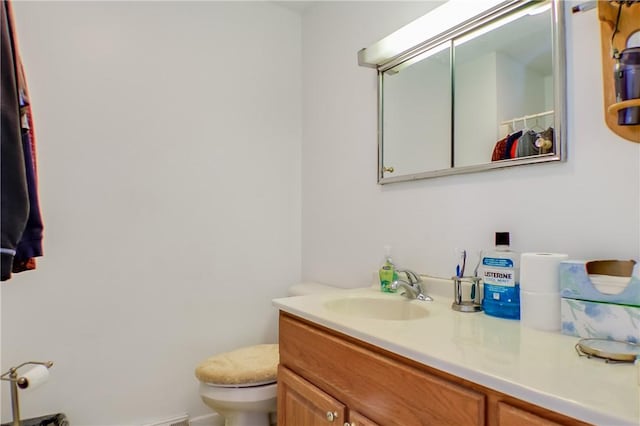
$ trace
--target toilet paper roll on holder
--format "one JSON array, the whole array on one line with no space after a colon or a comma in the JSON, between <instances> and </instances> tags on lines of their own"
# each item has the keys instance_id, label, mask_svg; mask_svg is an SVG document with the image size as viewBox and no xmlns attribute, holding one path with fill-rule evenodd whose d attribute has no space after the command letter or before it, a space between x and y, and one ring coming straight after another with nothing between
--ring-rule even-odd
<instances>
[{"instance_id":1,"label":"toilet paper roll on holder","mask_svg":"<svg viewBox=\"0 0 640 426\"><path fill-rule=\"evenodd\" d=\"M32 384L29 376L30 370L23 375L18 375L18 370L23 367L29 365L43 366L48 369L53 366L53 361L29 361L11 368L0 376L0 379L11 383L11 401L13 417L13 421L12 426L20 426L20 410L19 403L18 388L23 389L29 388Z\"/></svg>"}]
</instances>

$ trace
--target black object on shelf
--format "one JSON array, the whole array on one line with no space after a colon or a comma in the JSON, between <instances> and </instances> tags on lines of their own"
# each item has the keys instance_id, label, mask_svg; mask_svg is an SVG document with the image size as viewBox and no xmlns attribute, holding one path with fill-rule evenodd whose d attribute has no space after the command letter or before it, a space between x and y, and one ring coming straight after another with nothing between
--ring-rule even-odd
<instances>
[{"instance_id":1,"label":"black object on shelf","mask_svg":"<svg viewBox=\"0 0 640 426\"><path fill-rule=\"evenodd\" d=\"M28 419L24 419L20 420L21 426L71 426L65 414L61 413L57 413ZM12 421L7 423L2 423L0 426L11 426L13 425Z\"/></svg>"}]
</instances>

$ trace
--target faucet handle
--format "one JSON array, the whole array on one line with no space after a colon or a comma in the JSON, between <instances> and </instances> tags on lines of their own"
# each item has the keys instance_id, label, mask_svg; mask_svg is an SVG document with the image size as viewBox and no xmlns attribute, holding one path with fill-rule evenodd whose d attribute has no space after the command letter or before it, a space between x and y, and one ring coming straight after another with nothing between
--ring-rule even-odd
<instances>
[{"instance_id":1,"label":"faucet handle","mask_svg":"<svg viewBox=\"0 0 640 426\"><path fill-rule=\"evenodd\" d=\"M396 279L391 285L392 290L398 290L402 288L406 291L402 294L406 296L411 299L415 299L421 292L421 290L417 284L412 284L402 279Z\"/></svg>"},{"instance_id":2,"label":"faucet handle","mask_svg":"<svg viewBox=\"0 0 640 426\"><path fill-rule=\"evenodd\" d=\"M412 284L402 279L398 279L392 282L391 288L395 290L402 288L406 290L403 294L410 299L417 299L423 301L434 301L430 296L424 294L419 282L416 282Z\"/></svg>"},{"instance_id":3,"label":"faucet handle","mask_svg":"<svg viewBox=\"0 0 640 426\"><path fill-rule=\"evenodd\" d=\"M422 282L422 280L418 274L410 270L399 270L396 272L400 273L404 273L406 276L409 283L413 285L418 284Z\"/></svg>"}]
</instances>

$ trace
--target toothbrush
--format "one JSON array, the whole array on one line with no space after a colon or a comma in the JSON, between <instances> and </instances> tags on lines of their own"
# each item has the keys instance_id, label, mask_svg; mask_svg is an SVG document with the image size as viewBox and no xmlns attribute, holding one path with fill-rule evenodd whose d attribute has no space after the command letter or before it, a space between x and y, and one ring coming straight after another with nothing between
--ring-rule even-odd
<instances>
[{"instance_id":1,"label":"toothbrush","mask_svg":"<svg viewBox=\"0 0 640 426\"><path fill-rule=\"evenodd\" d=\"M474 276L477 277L479 266L481 262L482 256L482 250L479 250L478 253L478 260L474 269Z\"/></svg>"},{"instance_id":2,"label":"toothbrush","mask_svg":"<svg viewBox=\"0 0 640 426\"><path fill-rule=\"evenodd\" d=\"M464 274L465 267L466 261L466 250L462 249L462 250L455 248L456 256L460 256L461 260L456 266L456 277L457 277L461 278Z\"/></svg>"},{"instance_id":3,"label":"toothbrush","mask_svg":"<svg viewBox=\"0 0 640 426\"><path fill-rule=\"evenodd\" d=\"M460 261L463 250L462 250L458 248L454 248L454 253L456 257L457 262L455 272L455 276L459 278L459 277L463 276L461 274L461 263Z\"/></svg>"},{"instance_id":4,"label":"toothbrush","mask_svg":"<svg viewBox=\"0 0 640 426\"><path fill-rule=\"evenodd\" d=\"M481 249L478 253L478 260L474 269L474 277L478 277L478 271L479 267L482 257L482 251ZM473 300L471 301L475 300L476 285L476 281L474 281L471 288L471 293L470 298Z\"/></svg>"},{"instance_id":5,"label":"toothbrush","mask_svg":"<svg viewBox=\"0 0 640 426\"><path fill-rule=\"evenodd\" d=\"M461 268L459 277L463 277L464 275L465 268L466 262L466 257L467 255L466 250L462 250L462 266Z\"/></svg>"}]
</instances>

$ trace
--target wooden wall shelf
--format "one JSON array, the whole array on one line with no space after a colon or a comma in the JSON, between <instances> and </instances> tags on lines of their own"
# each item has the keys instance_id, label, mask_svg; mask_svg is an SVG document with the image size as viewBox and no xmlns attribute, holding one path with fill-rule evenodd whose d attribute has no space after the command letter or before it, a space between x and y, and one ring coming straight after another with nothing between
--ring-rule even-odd
<instances>
[{"instance_id":1,"label":"wooden wall shelf","mask_svg":"<svg viewBox=\"0 0 640 426\"><path fill-rule=\"evenodd\" d=\"M640 125L623 126L618 124L618 118L617 111L626 107L640 105L640 100L632 100L616 103L613 73L615 62L611 55L611 38L615 25L618 9L618 2L606 1L598 1L597 4L600 27L603 75L605 120L607 125L613 132L622 137L633 142L640 143ZM640 31L640 3L635 3L630 6L624 5L618 26L618 32L614 39L614 46L620 51L624 50L628 38L636 31Z\"/></svg>"},{"instance_id":2,"label":"wooden wall shelf","mask_svg":"<svg viewBox=\"0 0 640 426\"><path fill-rule=\"evenodd\" d=\"M632 100L628 100L617 103L611 104L607 109L608 114L616 113L620 110L625 108L634 107L640 107L640 99L630 99Z\"/></svg>"}]
</instances>

